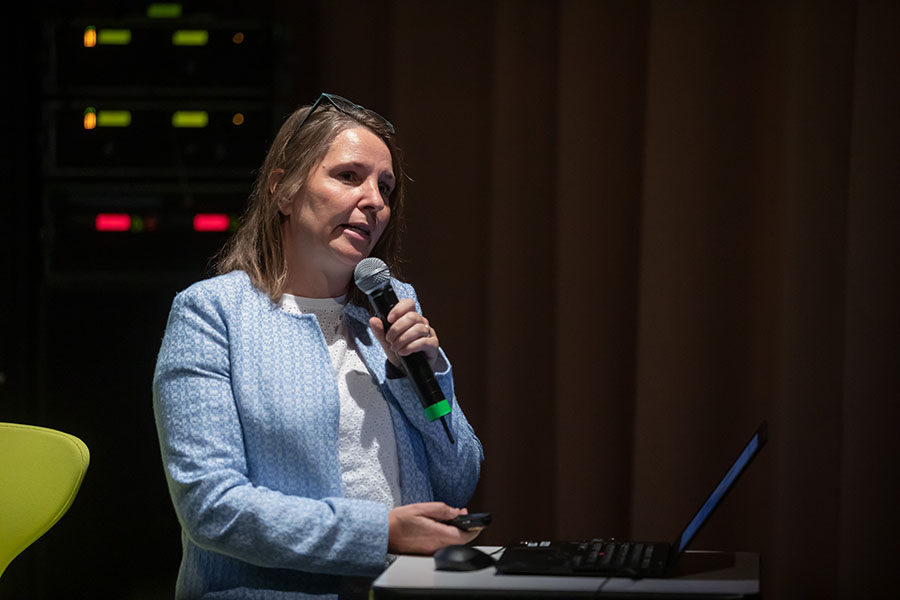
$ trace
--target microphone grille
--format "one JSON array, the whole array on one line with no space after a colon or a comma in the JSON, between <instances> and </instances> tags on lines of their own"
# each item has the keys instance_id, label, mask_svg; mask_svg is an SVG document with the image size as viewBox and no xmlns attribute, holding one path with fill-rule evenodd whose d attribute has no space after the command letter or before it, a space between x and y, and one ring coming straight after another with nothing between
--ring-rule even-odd
<instances>
[{"instance_id":1,"label":"microphone grille","mask_svg":"<svg viewBox=\"0 0 900 600\"><path fill-rule=\"evenodd\" d=\"M391 277L388 267L381 259L374 257L369 257L360 261L355 268L354 273L355 284L366 294L369 294L380 288L390 282Z\"/></svg>"}]
</instances>

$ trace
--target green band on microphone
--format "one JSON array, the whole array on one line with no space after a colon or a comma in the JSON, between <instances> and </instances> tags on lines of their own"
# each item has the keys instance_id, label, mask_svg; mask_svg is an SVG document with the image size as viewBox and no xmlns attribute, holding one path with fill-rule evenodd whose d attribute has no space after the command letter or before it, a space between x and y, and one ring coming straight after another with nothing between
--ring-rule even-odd
<instances>
[{"instance_id":1,"label":"green band on microphone","mask_svg":"<svg viewBox=\"0 0 900 600\"><path fill-rule=\"evenodd\" d=\"M445 399L437 402L425 408L425 413L429 421L433 421L451 412L451 407L448 401Z\"/></svg>"}]
</instances>

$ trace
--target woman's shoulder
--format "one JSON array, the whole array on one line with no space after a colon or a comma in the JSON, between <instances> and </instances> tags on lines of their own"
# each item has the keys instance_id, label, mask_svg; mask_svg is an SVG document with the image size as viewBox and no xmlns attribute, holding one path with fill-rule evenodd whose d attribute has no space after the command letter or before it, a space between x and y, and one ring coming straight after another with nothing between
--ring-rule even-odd
<instances>
[{"instance_id":1,"label":"woman's shoulder","mask_svg":"<svg viewBox=\"0 0 900 600\"><path fill-rule=\"evenodd\" d=\"M177 294L176 301L194 305L213 305L223 307L236 304L241 304L248 300L257 300L268 299L268 297L255 287L246 273L242 271L234 271L195 282Z\"/></svg>"},{"instance_id":2,"label":"woman's shoulder","mask_svg":"<svg viewBox=\"0 0 900 600\"><path fill-rule=\"evenodd\" d=\"M251 288L253 287L248 276L244 271L236 270L227 273L211 277L195 282L180 292L182 294L215 293L220 293L239 292L246 288Z\"/></svg>"}]
</instances>

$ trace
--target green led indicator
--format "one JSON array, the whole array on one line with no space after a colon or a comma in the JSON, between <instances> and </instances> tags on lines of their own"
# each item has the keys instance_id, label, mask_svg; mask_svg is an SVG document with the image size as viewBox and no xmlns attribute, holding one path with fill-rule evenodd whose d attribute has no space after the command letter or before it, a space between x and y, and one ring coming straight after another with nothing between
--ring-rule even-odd
<instances>
[{"instance_id":1,"label":"green led indicator","mask_svg":"<svg viewBox=\"0 0 900 600\"><path fill-rule=\"evenodd\" d=\"M127 29L100 29L97 33L97 43L101 45L128 45L131 41L131 30Z\"/></svg>"},{"instance_id":2,"label":"green led indicator","mask_svg":"<svg viewBox=\"0 0 900 600\"><path fill-rule=\"evenodd\" d=\"M131 231L139 233L145 230L145 226L143 217L139 216L133 216L131 222Z\"/></svg>"},{"instance_id":3,"label":"green led indicator","mask_svg":"<svg viewBox=\"0 0 900 600\"><path fill-rule=\"evenodd\" d=\"M209 32L206 30L178 30L172 33L172 44L178 46L204 46L208 44L209 38Z\"/></svg>"},{"instance_id":4,"label":"green led indicator","mask_svg":"<svg viewBox=\"0 0 900 600\"><path fill-rule=\"evenodd\" d=\"M163 19L168 18L179 18L182 14L182 8L181 4L175 3L151 3L147 9L147 17Z\"/></svg>"},{"instance_id":5,"label":"green led indicator","mask_svg":"<svg viewBox=\"0 0 900 600\"><path fill-rule=\"evenodd\" d=\"M202 128L208 126L208 113L205 111L176 111L172 116L172 126L178 128Z\"/></svg>"},{"instance_id":6,"label":"green led indicator","mask_svg":"<svg viewBox=\"0 0 900 600\"><path fill-rule=\"evenodd\" d=\"M97 126L102 127L128 127L131 123L131 112L124 110L101 110L97 112Z\"/></svg>"}]
</instances>

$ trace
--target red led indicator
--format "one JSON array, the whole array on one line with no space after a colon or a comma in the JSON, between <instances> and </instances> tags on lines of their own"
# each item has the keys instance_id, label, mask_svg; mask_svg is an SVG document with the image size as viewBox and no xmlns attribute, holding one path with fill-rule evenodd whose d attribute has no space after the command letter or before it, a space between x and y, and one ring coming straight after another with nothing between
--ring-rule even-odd
<instances>
[{"instance_id":1,"label":"red led indicator","mask_svg":"<svg viewBox=\"0 0 900 600\"><path fill-rule=\"evenodd\" d=\"M107 232L111 231L129 231L131 227L131 218L129 214L106 213L101 213L96 216L95 223L95 230Z\"/></svg>"},{"instance_id":2,"label":"red led indicator","mask_svg":"<svg viewBox=\"0 0 900 600\"><path fill-rule=\"evenodd\" d=\"M220 232L228 230L230 221L228 214L198 214L193 217L193 230L200 232Z\"/></svg>"}]
</instances>

